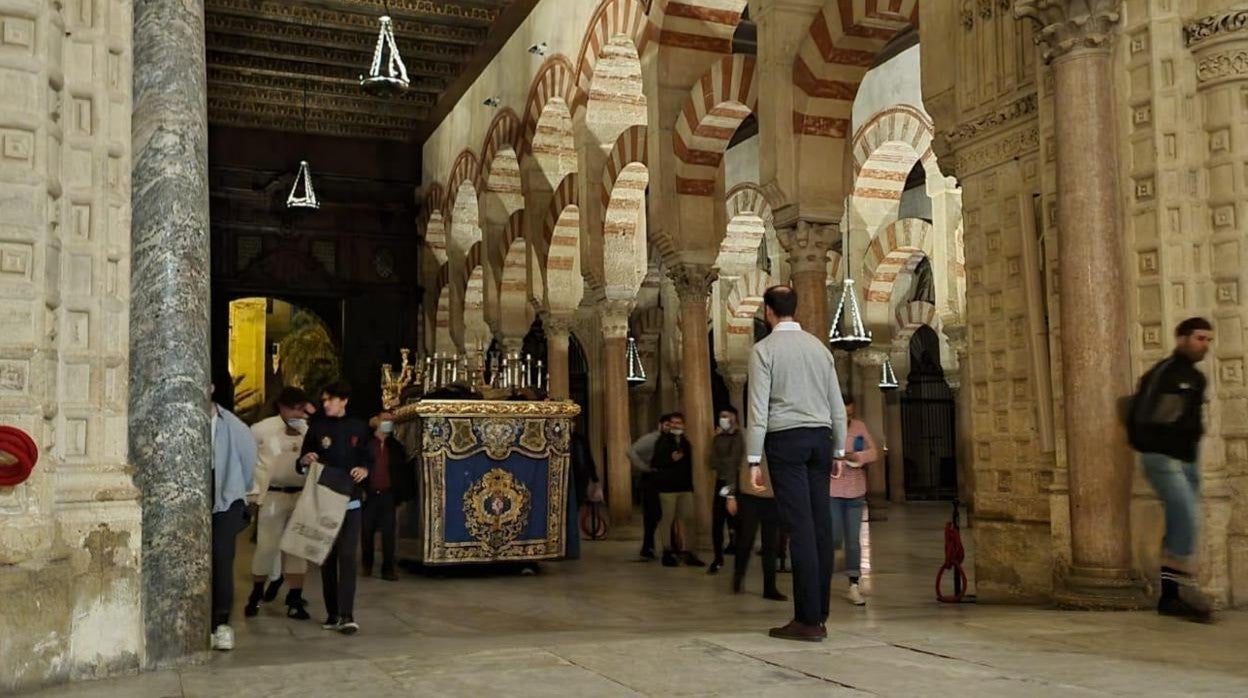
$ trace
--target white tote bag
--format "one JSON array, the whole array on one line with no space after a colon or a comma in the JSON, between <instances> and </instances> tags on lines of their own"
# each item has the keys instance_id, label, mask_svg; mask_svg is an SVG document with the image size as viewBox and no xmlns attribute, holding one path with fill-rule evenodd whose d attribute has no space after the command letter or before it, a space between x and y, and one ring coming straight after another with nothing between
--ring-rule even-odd
<instances>
[{"instance_id":1,"label":"white tote bag","mask_svg":"<svg viewBox=\"0 0 1248 698\"><path fill-rule=\"evenodd\" d=\"M322 564L332 548L344 520L349 497L318 484L323 465L316 461L310 465L305 484L281 539L280 547L283 552L305 559L318 565Z\"/></svg>"}]
</instances>

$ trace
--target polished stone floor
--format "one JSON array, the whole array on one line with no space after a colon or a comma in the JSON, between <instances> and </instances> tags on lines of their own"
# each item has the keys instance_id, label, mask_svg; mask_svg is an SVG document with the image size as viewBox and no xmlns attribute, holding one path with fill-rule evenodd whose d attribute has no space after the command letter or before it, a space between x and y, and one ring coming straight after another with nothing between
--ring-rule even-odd
<instances>
[{"instance_id":1,"label":"polished stone floor","mask_svg":"<svg viewBox=\"0 0 1248 698\"><path fill-rule=\"evenodd\" d=\"M277 608L264 608L256 619L236 618L237 650L209 655L185 669L72 685L37 695L145 698L172 696L482 696L640 696L705 695L798 696L868 695L915 696L1248 695L1248 613L1224 613L1216 626L1203 626L1159 617L1151 613L1083 613L1019 607L936 604L931 580L942 559L943 506L893 507L888 521L870 525L870 604L860 609L836 600L827 642L815 645L768 639L765 628L788 619L792 606L763 600L757 562L752 567L746 595L731 595L728 575L710 576L694 568L669 569L636 561L634 541L587 542L583 561L545 565L542 575L448 579L405 576L400 582L362 579L356 604L362 633L348 638L282 616ZM312 588L313 605L319 621L319 590Z\"/></svg>"}]
</instances>

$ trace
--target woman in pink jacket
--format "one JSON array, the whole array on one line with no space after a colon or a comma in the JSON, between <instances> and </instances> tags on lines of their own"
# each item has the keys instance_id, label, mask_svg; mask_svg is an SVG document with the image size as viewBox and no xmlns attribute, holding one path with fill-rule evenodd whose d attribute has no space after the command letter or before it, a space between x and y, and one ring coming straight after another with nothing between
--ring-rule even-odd
<instances>
[{"instance_id":1,"label":"woman in pink jacket","mask_svg":"<svg viewBox=\"0 0 1248 698\"><path fill-rule=\"evenodd\" d=\"M876 461L877 453L875 444L864 422L856 418L854 399L846 394L844 400L848 420L845 450L847 455L843 467L834 464L830 487L834 550L844 546L845 556L845 568L849 581L849 589L845 598L858 607L866 604L859 588L861 557L861 530L864 504L867 491L867 479L865 468Z\"/></svg>"}]
</instances>

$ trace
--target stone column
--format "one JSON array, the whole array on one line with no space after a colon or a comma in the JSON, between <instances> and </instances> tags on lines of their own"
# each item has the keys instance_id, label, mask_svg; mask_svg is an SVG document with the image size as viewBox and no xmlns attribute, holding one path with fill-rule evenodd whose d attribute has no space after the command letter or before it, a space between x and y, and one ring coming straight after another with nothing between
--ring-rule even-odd
<instances>
[{"instance_id":1,"label":"stone column","mask_svg":"<svg viewBox=\"0 0 1248 698\"><path fill-rule=\"evenodd\" d=\"M1114 92L1112 36L1119 18L1120 0L1020 0L1015 7L1016 15L1034 20L1054 79L1058 197L1060 317L1063 394L1068 397L1064 411L1070 490L1071 568L1056 596L1063 604L1096 607L1135 605L1137 584L1132 575L1129 510L1133 463L1117 414L1117 400L1131 391L1129 361L1105 361L1105 356L1130 356L1126 309L1121 291L1124 281L1117 128L1118 109Z\"/></svg>"},{"instance_id":2,"label":"stone column","mask_svg":"<svg viewBox=\"0 0 1248 698\"><path fill-rule=\"evenodd\" d=\"M904 459L904 435L901 405L901 400L906 384L906 374L908 370L907 346L893 347L890 355L900 388L884 393L886 423L884 429L888 452L886 464L889 500L894 503L902 503L906 502Z\"/></svg>"},{"instance_id":3,"label":"stone column","mask_svg":"<svg viewBox=\"0 0 1248 698\"><path fill-rule=\"evenodd\" d=\"M720 372L724 380L729 393L730 403L739 413L739 424L744 426L746 417L746 408L744 391L748 376L748 364L725 363L720 365Z\"/></svg>"},{"instance_id":4,"label":"stone column","mask_svg":"<svg viewBox=\"0 0 1248 698\"><path fill-rule=\"evenodd\" d=\"M210 629L210 424L208 394L210 378L209 334L210 252L204 16L203 0L150 0L133 5L133 150L129 423L130 455L142 495L142 562L146 664L150 668L167 666L182 655L207 649Z\"/></svg>"},{"instance_id":5,"label":"stone column","mask_svg":"<svg viewBox=\"0 0 1248 698\"><path fill-rule=\"evenodd\" d=\"M631 442L627 377L627 348L628 322L632 303L616 300L607 300L600 307L603 339L603 352L606 466L608 485L608 501L612 523L616 525L628 524L632 516L631 467L627 452Z\"/></svg>"},{"instance_id":6,"label":"stone column","mask_svg":"<svg viewBox=\"0 0 1248 698\"><path fill-rule=\"evenodd\" d=\"M798 305L795 318L805 330L826 342L829 335L831 318L827 298L827 267L829 246L838 229L833 225L821 225L799 220L796 226L777 230L778 239L789 254L790 274L790 283L797 293Z\"/></svg>"},{"instance_id":7,"label":"stone column","mask_svg":"<svg viewBox=\"0 0 1248 698\"><path fill-rule=\"evenodd\" d=\"M668 269L680 299L680 321L682 356L681 411L685 414L687 434L693 447L693 472L695 503L698 531L709 534L710 528L713 479L708 470L710 444L714 428L714 421L710 373L710 349L708 341L708 313L707 306L711 285L717 273L712 266L695 264L680 264ZM689 541L700 541L700 537L691 535Z\"/></svg>"},{"instance_id":8,"label":"stone column","mask_svg":"<svg viewBox=\"0 0 1248 698\"><path fill-rule=\"evenodd\" d=\"M550 382L548 392L552 399L565 400L570 398L569 360L569 346L571 330L574 320L571 316L551 313L543 318L543 326L547 343L547 368Z\"/></svg>"},{"instance_id":9,"label":"stone column","mask_svg":"<svg viewBox=\"0 0 1248 698\"><path fill-rule=\"evenodd\" d=\"M878 445L885 444L886 431L884 394L878 388L880 373L886 354L878 349L866 348L853 353L855 382L858 386L854 395L856 402L858 418L864 421ZM888 474L886 463L882 459L867 468L869 518L873 521L887 520L888 502L887 492Z\"/></svg>"},{"instance_id":10,"label":"stone column","mask_svg":"<svg viewBox=\"0 0 1248 698\"><path fill-rule=\"evenodd\" d=\"M647 377L646 383L635 388L633 402L635 406L633 429L635 438L654 430L659 414L659 406L657 402L661 375L659 356L659 335L642 333L637 338L638 353Z\"/></svg>"},{"instance_id":11,"label":"stone column","mask_svg":"<svg viewBox=\"0 0 1248 698\"><path fill-rule=\"evenodd\" d=\"M951 326L946 325L944 329L950 348L955 354L959 367L956 374L946 373L946 380L952 391L955 404L955 447L958 497L969 513L965 521L967 526L972 525L971 513L975 499L974 432L972 426L972 391L969 376L967 329L965 325Z\"/></svg>"}]
</instances>

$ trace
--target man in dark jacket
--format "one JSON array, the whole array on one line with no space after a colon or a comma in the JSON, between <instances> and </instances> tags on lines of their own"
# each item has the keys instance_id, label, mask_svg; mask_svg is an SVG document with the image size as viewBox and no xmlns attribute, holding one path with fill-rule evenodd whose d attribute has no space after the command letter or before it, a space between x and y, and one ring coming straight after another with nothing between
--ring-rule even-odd
<instances>
[{"instance_id":1,"label":"man in dark jacket","mask_svg":"<svg viewBox=\"0 0 1248 698\"><path fill-rule=\"evenodd\" d=\"M724 554L726 550L735 550L735 542L730 542L725 548L724 531L726 526L731 535L736 526L727 509L727 496L732 491L740 465L744 462L744 439L738 427L738 411L731 405L719 411L716 431L711 444L711 462L716 478L714 497L712 504L712 543L714 547L714 558L707 574L716 574L724 565Z\"/></svg>"},{"instance_id":2,"label":"man in dark jacket","mask_svg":"<svg viewBox=\"0 0 1248 698\"><path fill-rule=\"evenodd\" d=\"M365 422L345 416L352 389L345 381L336 381L322 390L323 417L312 422L304 439L299 463L304 473L312 462L320 462L324 468L320 482L330 488L347 494L350 498L345 516L332 550L321 566L323 595L328 617L321 627L350 635L359 631L359 625L352 619L356 582L356 554L360 542L362 483L368 476L372 460L369 445L372 435Z\"/></svg>"},{"instance_id":3,"label":"man in dark jacket","mask_svg":"<svg viewBox=\"0 0 1248 698\"><path fill-rule=\"evenodd\" d=\"M395 552L397 525L397 506L412 496L408 489L413 479L407 476L412 467L404 448L394 436L394 413L384 410L372 420L373 437L368 444L373 466L365 483L365 496L362 507L362 545L361 552L363 576L372 576L376 537L379 532L382 540L381 578L388 581L398 581L395 563Z\"/></svg>"},{"instance_id":4,"label":"man in dark jacket","mask_svg":"<svg viewBox=\"0 0 1248 698\"><path fill-rule=\"evenodd\" d=\"M668 416L668 431L657 440L652 461L652 480L660 498L662 514L657 533L665 543L669 541L673 524L679 518L686 542L693 540L693 492L691 443L684 435L684 416L680 413L673 413ZM666 545L661 564L669 567L679 565L678 558L690 566L704 567L705 563L689 550L677 551Z\"/></svg>"},{"instance_id":5,"label":"man in dark jacket","mask_svg":"<svg viewBox=\"0 0 1248 698\"><path fill-rule=\"evenodd\" d=\"M1212 326L1208 320L1198 317L1185 320L1176 328L1176 348L1172 355L1155 365L1142 377L1131 407L1128 434L1132 447L1140 452L1143 472L1165 507L1165 533L1161 575L1161 595L1158 606L1158 613L1204 622L1212 619L1209 605L1196 591L1194 582L1197 566L1200 476L1198 462L1199 443L1203 433L1202 413L1207 378L1194 366L1205 357L1213 338Z\"/></svg>"}]
</instances>

